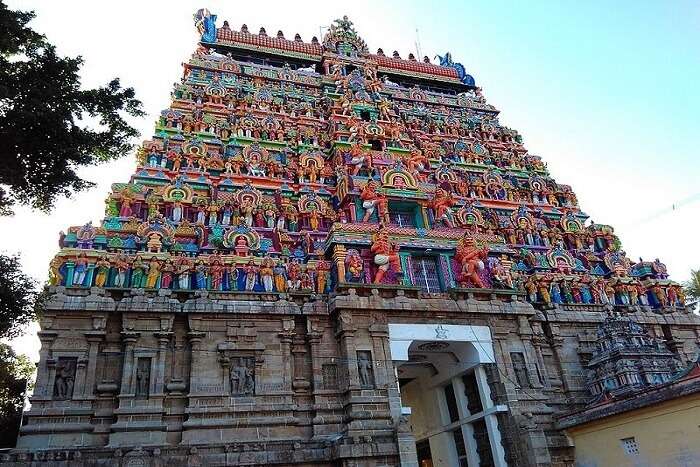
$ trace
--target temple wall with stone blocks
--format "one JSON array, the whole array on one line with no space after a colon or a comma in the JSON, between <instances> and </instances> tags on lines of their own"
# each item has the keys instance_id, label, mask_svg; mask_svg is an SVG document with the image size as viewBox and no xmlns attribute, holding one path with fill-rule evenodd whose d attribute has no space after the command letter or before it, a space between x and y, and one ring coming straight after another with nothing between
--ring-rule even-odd
<instances>
[{"instance_id":1,"label":"temple wall with stone blocks","mask_svg":"<svg viewBox=\"0 0 700 467\"><path fill-rule=\"evenodd\" d=\"M222 466L234 458L272 464L314 460L326 465L410 465L399 451L401 438L412 437L401 414L402 399L414 399L414 380L403 395L398 385L403 369L391 354L390 327L401 324L440 326L463 325L487 327L491 333L495 363L482 365L493 404L509 407L496 418L507 465L571 465L573 455L565 437L553 427L556 417L589 400L583 375L596 327L605 315L605 310L572 311L557 307L543 313L524 301L467 297L418 299L407 293L360 287L326 300L242 301L211 292L182 295L136 291L123 295L97 288L77 290L56 287L41 321L41 358L37 382L16 452L3 460L20 466L23 454L58 465L69 461L98 466L103 458L129 466L130 458L140 458L147 464L189 465L191 458ZM691 359L697 351L698 319L694 314L636 312L633 317L664 339L682 359ZM416 412L415 424L425 424Z\"/></svg>"}]
</instances>

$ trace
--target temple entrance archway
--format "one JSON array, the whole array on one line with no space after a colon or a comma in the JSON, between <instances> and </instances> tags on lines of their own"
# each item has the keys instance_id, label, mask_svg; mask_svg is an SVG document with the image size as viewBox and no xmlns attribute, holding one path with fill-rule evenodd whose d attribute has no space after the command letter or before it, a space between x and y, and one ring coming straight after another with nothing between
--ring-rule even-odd
<instances>
[{"instance_id":1,"label":"temple entrance archway","mask_svg":"<svg viewBox=\"0 0 700 467\"><path fill-rule=\"evenodd\" d=\"M448 467L459 466L480 467L489 466L500 467L507 466L496 416L498 412L507 411L507 407L495 405L491 398L490 390L483 365L495 363L492 341L489 328L482 326L428 324L389 324L390 347L400 394L396 407L415 440L417 461L420 467Z\"/></svg>"}]
</instances>

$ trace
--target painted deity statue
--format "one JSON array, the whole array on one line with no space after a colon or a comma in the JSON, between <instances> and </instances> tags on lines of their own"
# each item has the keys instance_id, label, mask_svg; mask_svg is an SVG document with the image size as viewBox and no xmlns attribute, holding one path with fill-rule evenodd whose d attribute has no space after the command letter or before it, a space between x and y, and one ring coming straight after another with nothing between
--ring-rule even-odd
<instances>
[{"instance_id":1,"label":"painted deity statue","mask_svg":"<svg viewBox=\"0 0 700 467\"><path fill-rule=\"evenodd\" d=\"M360 196L362 200L362 206L365 211L362 222L368 222L380 203L388 203L385 196L377 191L377 183L373 181L369 181L363 188Z\"/></svg>"},{"instance_id":2,"label":"painted deity statue","mask_svg":"<svg viewBox=\"0 0 700 467\"><path fill-rule=\"evenodd\" d=\"M435 217L435 222L444 222L449 227L454 227L452 216L451 207L456 203L453 197L446 189L439 187L436 190L435 194L429 205L431 209L433 209Z\"/></svg>"},{"instance_id":3,"label":"painted deity statue","mask_svg":"<svg viewBox=\"0 0 700 467\"><path fill-rule=\"evenodd\" d=\"M277 292L285 292L287 285L287 270L284 264L281 260L278 260L273 269L274 282L275 288Z\"/></svg>"},{"instance_id":4,"label":"painted deity statue","mask_svg":"<svg viewBox=\"0 0 700 467\"><path fill-rule=\"evenodd\" d=\"M303 290L313 290L313 282L312 278L307 269L306 271L302 271L299 276L300 284L300 289Z\"/></svg>"},{"instance_id":5,"label":"painted deity statue","mask_svg":"<svg viewBox=\"0 0 700 467\"><path fill-rule=\"evenodd\" d=\"M190 273L192 266L190 260L182 254L177 260L175 269L177 276L178 284L178 288L182 290L186 290L190 288Z\"/></svg>"},{"instance_id":6,"label":"painted deity statue","mask_svg":"<svg viewBox=\"0 0 700 467\"><path fill-rule=\"evenodd\" d=\"M549 292L549 288L545 280L540 280L537 284L540 297L542 302L547 306L551 305L552 301L551 296Z\"/></svg>"},{"instance_id":7,"label":"painted deity statue","mask_svg":"<svg viewBox=\"0 0 700 467\"><path fill-rule=\"evenodd\" d=\"M414 149L411 153L406 165L408 169L411 173L419 173L424 170L428 169L430 166L429 162L426 156L418 149Z\"/></svg>"},{"instance_id":8,"label":"painted deity statue","mask_svg":"<svg viewBox=\"0 0 700 467\"><path fill-rule=\"evenodd\" d=\"M351 146L350 151L350 155L348 163L352 168L351 171L351 175L354 176L358 175L363 166L364 166L366 162L369 168L371 165L371 156L364 152L362 148L359 144L356 143Z\"/></svg>"},{"instance_id":9,"label":"painted deity statue","mask_svg":"<svg viewBox=\"0 0 700 467\"><path fill-rule=\"evenodd\" d=\"M119 212L119 216L124 218L126 217L130 217L132 214L131 200L128 196L123 196L121 200L121 203Z\"/></svg>"},{"instance_id":10,"label":"painted deity statue","mask_svg":"<svg viewBox=\"0 0 700 467\"><path fill-rule=\"evenodd\" d=\"M274 263L273 259L269 257L265 257L262 261L259 273L261 282L265 291L268 292L272 292L274 284Z\"/></svg>"},{"instance_id":11,"label":"painted deity statue","mask_svg":"<svg viewBox=\"0 0 700 467\"><path fill-rule=\"evenodd\" d=\"M357 250L349 250L345 259L345 263L346 275L345 280L348 282L363 282L364 270L364 262Z\"/></svg>"},{"instance_id":12,"label":"painted deity statue","mask_svg":"<svg viewBox=\"0 0 700 467\"><path fill-rule=\"evenodd\" d=\"M245 223L248 227L252 227L254 218L255 207L250 201L246 200L242 203L241 212L244 218Z\"/></svg>"},{"instance_id":13,"label":"painted deity statue","mask_svg":"<svg viewBox=\"0 0 700 467\"><path fill-rule=\"evenodd\" d=\"M181 203L179 202L175 202L174 204L173 202L172 213L172 218L173 222L179 223L182 220L183 216L183 207Z\"/></svg>"},{"instance_id":14,"label":"painted deity statue","mask_svg":"<svg viewBox=\"0 0 700 467\"><path fill-rule=\"evenodd\" d=\"M245 276L245 291L253 291L257 283L257 276L258 268L253 258L251 258L244 268Z\"/></svg>"},{"instance_id":15,"label":"painted deity statue","mask_svg":"<svg viewBox=\"0 0 700 467\"><path fill-rule=\"evenodd\" d=\"M309 219L309 223L312 230L314 231L318 231L319 229L320 220L320 216L317 210L313 209L308 215Z\"/></svg>"},{"instance_id":16,"label":"painted deity statue","mask_svg":"<svg viewBox=\"0 0 700 467\"><path fill-rule=\"evenodd\" d=\"M220 259L219 255L214 255L210 260L209 272L211 277L211 289L219 291L223 289L223 283L224 267Z\"/></svg>"},{"instance_id":17,"label":"painted deity statue","mask_svg":"<svg viewBox=\"0 0 700 467\"><path fill-rule=\"evenodd\" d=\"M88 267L88 262L85 253L83 253L77 257L74 263L73 278L73 286L79 287L85 285L85 281Z\"/></svg>"},{"instance_id":18,"label":"painted deity statue","mask_svg":"<svg viewBox=\"0 0 700 467\"><path fill-rule=\"evenodd\" d=\"M373 242L370 250L374 255L374 262L377 267L373 283L382 283L387 272L391 269L397 274L401 274L402 272L400 257L398 256L399 247L389 239L389 235L386 227L382 226L378 232L374 235Z\"/></svg>"},{"instance_id":19,"label":"painted deity statue","mask_svg":"<svg viewBox=\"0 0 700 467\"><path fill-rule=\"evenodd\" d=\"M233 291L238 290L238 285L239 271L237 265L234 263L225 267L227 279L228 286L228 290L232 290Z\"/></svg>"},{"instance_id":20,"label":"painted deity statue","mask_svg":"<svg viewBox=\"0 0 700 467\"><path fill-rule=\"evenodd\" d=\"M134 261L132 265L131 286L135 288L143 288L145 283L146 272L148 267L143 261L141 257L137 256Z\"/></svg>"},{"instance_id":21,"label":"painted deity statue","mask_svg":"<svg viewBox=\"0 0 700 467\"><path fill-rule=\"evenodd\" d=\"M116 270L116 274L114 280L114 286L119 288L126 287L126 278L130 265L128 259L123 255L118 255L114 260L114 265Z\"/></svg>"},{"instance_id":22,"label":"painted deity statue","mask_svg":"<svg viewBox=\"0 0 700 467\"><path fill-rule=\"evenodd\" d=\"M161 272L162 266L160 261L156 257L152 257L149 263L149 267L148 272L146 279L146 288L152 289L157 287Z\"/></svg>"},{"instance_id":23,"label":"painted deity statue","mask_svg":"<svg viewBox=\"0 0 700 467\"><path fill-rule=\"evenodd\" d=\"M484 269L484 261L487 257L488 253L488 247L478 248L474 240L471 236L465 235L459 244L456 250L455 258L460 266L460 272L458 276L458 281L462 287L466 287L468 283L477 288L485 288L486 286L478 272Z\"/></svg>"},{"instance_id":24,"label":"painted deity statue","mask_svg":"<svg viewBox=\"0 0 700 467\"><path fill-rule=\"evenodd\" d=\"M287 266L287 286L288 290L294 291L299 290L301 284L301 280L300 276L301 274L301 267L298 259L293 259Z\"/></svg>"},{"instance_id":25,"label":"painted deity statue","mask_svg":"<svg viewBox=\"0 0 700 467\"><path fill-rule=\"evenodd\" d=\"M330 277L330 263L324 260L320 260L317 265L316 279L317 287L316 289L317 293L326 293L329 285Z\"/></svg>"},{"instance_id":26,"label":"painted deity statue","mask_svg":"<svg viewBox=\"0 0 700 467\"><path fill-rule=\"evenodd\" d=\"M171 286L173 278L174 267L169 258L164 263L162 267L161 274L161 288L165 289L169 289Z\"/></svg>"},{"instance_id":27,"label":"painted deity statue","mask_svg":"<svg viewBox=\"0 0 700 467\"><path fill-rule=\"evenodd\" d=\"M103 255L100 259L96 264L95 287L102 287L106 286L108 281L111 264L107 257Z\"/></svg>"},{"instance_id":28,"label":"painted deity statue","mask_svg":"<svg viewBox=\"0 0 700 467\"><path fill-rule=\"evenodd\" d=\"M208 289L208 267L203 260L199 260L195 267L195 273L196 285L198 289Z\"/></svg>"}]
</instances>

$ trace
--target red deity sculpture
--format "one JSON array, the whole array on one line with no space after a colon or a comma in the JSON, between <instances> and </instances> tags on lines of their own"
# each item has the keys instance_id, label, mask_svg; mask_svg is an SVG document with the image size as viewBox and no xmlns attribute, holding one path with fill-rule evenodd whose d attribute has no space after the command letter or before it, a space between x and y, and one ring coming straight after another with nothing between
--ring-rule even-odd
<instances>
[{"instance_id":1,"label":"red deity sculpture","mask_svg":"<svg viewBox=\"0 0 700 467\"><path fill-rule=\"evenodd\" d=\"M391 268L395 273L400 274L402 273L400 257L398 256L399 247L389 239L388 231L383 225L375 235L370 250L374 255L374 263L378 266L373 283L381 283L387 271Z\"/></svg>"},{"instance_id":2,"label":"red deity sculpture","mask_svg":"<svg viewBox=\"0 0 700 467\"><path fill-rule=\"evenodd\" d=\"M214 290L222 290L224 267L221 261L220 255L216 254L210 258L210 263L209 270L211 277L211 288Z\"/></svg>"},{"instance_id":3,"label":"red deity sculpture","mask_svg":"<svg viewBox=\"0 0 700 467\"><path fill-rule=\"evenodd\" d=\"M247 237L243 235L239 235L236 239L234 248L238 256L243 256L243 257L247 256L250 249Z\"/></svg>"},{"instance_id":4,"label":"red deity sculpture","mask_svg":"<svg viewBox=\"0 0 700 467\"><path fill-rule=\"evenodd\" d=\"M297 259L293 259L290 263L287 264L287 285L288 289L293 291L299 289L301 285L301 267Z\"/></svg>"}]
</instances>

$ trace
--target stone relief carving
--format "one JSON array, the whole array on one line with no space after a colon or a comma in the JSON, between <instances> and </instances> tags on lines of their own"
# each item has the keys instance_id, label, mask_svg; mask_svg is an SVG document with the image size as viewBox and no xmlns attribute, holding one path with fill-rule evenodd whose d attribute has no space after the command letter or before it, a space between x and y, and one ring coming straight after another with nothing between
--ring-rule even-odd
<instances>
[{"instance_id":1,"label":"stone relief carving","mask_svg":"<svg viewBox=\"0 0 700 467\"><path fill-rule=\"evenodd\" d=\"M255 391L254 367L255 361L254 357L233 357L231 360L230 376L231 390L232 395L253 395Z\"/></svg>"},{"instance_id":2,"label":"stone relief carving","mask_svg":"<svg viewBox=\"0 0 700 467\"><path fill-rule=\"evenodd\" d=\"M94 316L92 322L92 326L94 331L100 331L105 329L107 320L106 316Z\"/></svg>"},{"instance_id":3,"label":"stone relief carving","mask_svg":"<svg viewBox=\"0 0 700 467\"><path fill-rule=\"evenodd\" d=\"M137 398L147 399L149 395L150 381L151 357L139 357L137 361L136 376L135 394Z\"/></svg>"},{"instance_id":4,"label":"stone relief carving","mask_svg":"<svg viewBox=\"0 0 700 467\"><path fill-rule=\"evenodd\" d=\"M338 368L337 364L333 363L327 364L322 364L322 373L323 389L337 389L339 386Z\"/></svg>"},{"instance_id":5,"label":"stone relief carving","mask_svg":"<svg viewBox=\"0 0 700 467\"><path fill-rule=\"evenodd\" d=\"M374 379L371 355L371 351L357 351L357 360L359 379L360 377L360 383L363 388L374 388Z\"/></svg>"},{"instance_id":6,"label":"stone relief carving","mask_svg":"<svg viewBox=\"0 0 700 467\"><path fill-rule=\"evenodd\" d=\"M77 358L73 357L60 357L56 365L56 373L54 383L54 399L59 400L64 400L71 399L73 394L77 361Z\"/></svg>"}]
</instances>

